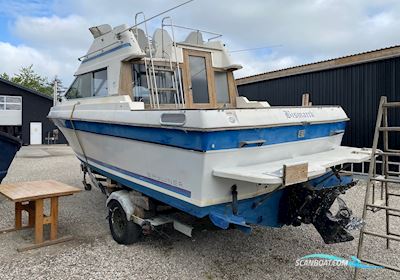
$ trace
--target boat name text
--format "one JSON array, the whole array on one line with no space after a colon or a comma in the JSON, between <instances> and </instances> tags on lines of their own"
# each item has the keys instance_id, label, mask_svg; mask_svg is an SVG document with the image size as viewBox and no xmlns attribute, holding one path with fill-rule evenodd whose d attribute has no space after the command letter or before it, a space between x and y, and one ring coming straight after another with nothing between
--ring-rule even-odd
<instances>
[{"instance_id":1,"label":"boat name text","mask_svg":"<svg viewBox=\"0 0 400 280\"><path fill-rule=\"evenodd\" d=\"M305 112L293 112L286 110L284 110L285 115L288 119L295 118L314 118L315 116L311 111Z\"/></svg>"}]
</instances>

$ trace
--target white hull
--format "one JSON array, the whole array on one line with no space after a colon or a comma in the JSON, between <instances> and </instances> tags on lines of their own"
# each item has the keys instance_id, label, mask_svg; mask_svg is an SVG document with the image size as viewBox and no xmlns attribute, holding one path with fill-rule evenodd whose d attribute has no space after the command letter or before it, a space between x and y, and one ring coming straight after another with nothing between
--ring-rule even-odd
<instances>
[{"instance_id":1,"label":"white hull","mask_svg":"<svg viewBox=\"0 0 400 280\"><path fill-rule=\"evenodd\" d=\"M98 169L128 181L200 207L204 207L232 201L231 186L236 184L238 188L238 200L252 198L272 191L282 183L281 169L287 160L296 163L306 156L309 165L308 176L310 180L329 171L330 167L338 164L365 160L368 156L361 157L352 154L356 149L345 152L348 154L329 160L332 155L318 156L322 153L340 148L347 116L340 107L307 107L213 110L164 111L160 110L134 110L136 103L122 96L81 100L79 104L67 102L52 108L49 117L55 121L80 159ZM178 113L185 116L182 125L167 125L161 123L164 115ZM249 146L241 147L242 140L260 139L265 142L260 146ZM278 163L268 166L263 165L271 163ZM70 120L72 115L75 125Z\"/></svg>"},{"instance_id":2,"label":"white hull","mask_svg":"<svg viewBox=\"0 0 400 280\"><path fill-rule=\"evenodd\" d=\"M271 162L287 158L320 152L340 145L342 135L338 135L316 139L259 147L213 151L204 153L167 146L96 134L80 131L76 131L89 162L93 166L119 177L201 207L223 203L231 201L231 186L234 184L238 185L238 199L244 199L254 197L272 191L274 186L220 178L213 176L213 168L243 166L265 162ZM100 164L97 162L103 162L118 168L184 189L190 192L190 197L185 196L139 179L133 177ZM81 160L85 161L83 153L72 129L61 128L71 146Z\"/></svg>"},{"instance_id":3,"label":"white hull","mask_svg":"<svg viewBox=\"0 0 400 280\"><path fill-rule=\"evenodd\" d=\"M116 199L120 195L123 211L119 210L120 206L110 204L110 227L120 223L113 220L118 212L124 212L129 221L134 205L127 190L134 189L148 197L197 217L208 217L217 226L226 230L232 223L248 233L250 224L279 227L285 224L299 225L299 216L305 222L321 219L327 224L335 223L340 240L325 231L320 223L314 225L328 242L349 241L352 237L338 231L345 231L339 222L329 220L329 209L337 195L353 185L351 176L335 176L330 167L349 162L358 162L368 159L369 155L362 153L361 149L340 146L348 118L340 106L271 107L265 102L252 102L243 97L238 97L232 72L240 66L232 64L222 42L204 42L198 31L190 34L182 44L157 44L169 38L166 32L158 30L152 38L155 48L155 54L145 58L146 52L142 46L147 37L139 39L139 31L121 26L112 29L108 24L90 28L94 40L89 52L83 57L76 79L65 94L66 99L52 108L49 115L65 136L78 157L88 169L93 183L98 185L91 171L95 171L119 183L121 188L113 192L109 198ZM176 55L168 55L172 63L167 66L164 54L173 49Z\"/></svg>"}]
</instances>

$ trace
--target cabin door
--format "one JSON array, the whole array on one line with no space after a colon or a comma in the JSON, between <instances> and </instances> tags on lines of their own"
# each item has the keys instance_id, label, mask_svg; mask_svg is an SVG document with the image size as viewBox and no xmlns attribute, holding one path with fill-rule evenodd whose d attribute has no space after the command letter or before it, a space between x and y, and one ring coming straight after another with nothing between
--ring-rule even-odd
<instances>
[{"instance_id":1,"label":"cabin door","mask_svg":"<svg viewBox=\"0 0 400 280\"><path fill-rule=\"evenodd\" d=\"M208 52L199 51L184 49L184 56L185 74L186 79L185 86L186 99L189 107L194 108L209 108L215 105L214 95L212 94L213 90L212 84L213 82L212 76L211 59L211 54Z\"/></svg>"}]
</instances>

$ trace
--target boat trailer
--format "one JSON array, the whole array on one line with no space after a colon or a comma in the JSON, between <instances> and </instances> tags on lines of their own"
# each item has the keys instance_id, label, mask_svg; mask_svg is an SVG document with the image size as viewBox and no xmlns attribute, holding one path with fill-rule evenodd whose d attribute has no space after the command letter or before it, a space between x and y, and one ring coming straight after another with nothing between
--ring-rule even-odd
<instances>
[{"instance_id":1,"label":"boat trailer","mask_svg":"<svg viewBox=\"0 0 400 280\"><path fill-rule=\"evenodd\" d=\"M362 220L353 216L351 211L339 196L358 183L349 176L341 175L340 170L332 169L332 171L317 179L283 188L277 188L275 192L283 191L279 204L279 224L284 225L300 226L302 224L313 224L316 229L326 244L331 244L350 241L355 238L348 231L358 229L363 225ZM139 192L123 186L119 183L96 172L82 162L83 182L86 190L91 190L92 184L100 189L107 197L106 205L109 210L108 217L111 234L116 241L121 244L130 244L139 240L140 236L155 233L165 235L159 228L169 224L176 230L190 237L192 236L193 226L188 224L177 218L176 214L184 212L149 197ZM237 194L236 186L232 186L232 200L231 205L232 217L238 217ZM223 224L227 223L235 227L231 220L220 214L219 218ZM329 211L336 200L339 206L338 212L334 215ZM267 201L272 192L259 202L254 208ZM210 220L218 227L222 226L215 222L210 213ZM87 174L89 175L90 183L86 179ZM243 230L243 226L238 228Z\"/></svg>"}]
</instances>

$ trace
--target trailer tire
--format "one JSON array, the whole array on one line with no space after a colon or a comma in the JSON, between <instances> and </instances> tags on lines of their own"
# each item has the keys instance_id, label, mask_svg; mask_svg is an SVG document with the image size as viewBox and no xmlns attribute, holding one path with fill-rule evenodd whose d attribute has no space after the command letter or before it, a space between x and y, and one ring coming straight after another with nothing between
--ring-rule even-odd
<instances>
[{"instance_id":1,"label":"trailer tire","mask_svg":"<svg viewBox=\"0 0 400 280\"><path fill-rule=\"evenodd\" d=\"M140 238L142 234L142 230L140 226L132 221L128 220L125 212L123 208L120 203L116 200L111 200L108 204L109 213L108 218L111 234L113 238L117 243L127 245L137 242Z\"/></svg>"}]
</instances>

